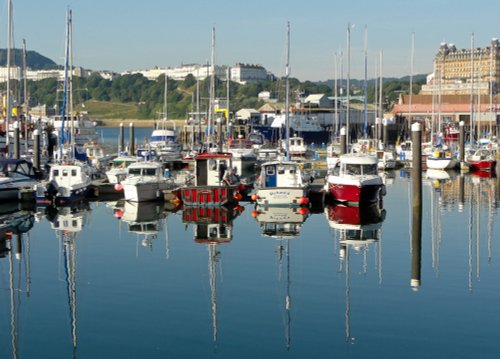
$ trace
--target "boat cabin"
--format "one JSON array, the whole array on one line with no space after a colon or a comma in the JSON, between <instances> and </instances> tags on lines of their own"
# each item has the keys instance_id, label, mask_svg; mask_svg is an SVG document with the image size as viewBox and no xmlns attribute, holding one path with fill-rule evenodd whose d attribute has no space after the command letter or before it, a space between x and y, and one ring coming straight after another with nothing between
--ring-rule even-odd
<instances>
[{"instance_id":1,"label":"boat cabin","mask_svg":"<svg viewBox=\"0 0 500 359\"><path fill-rule=\"evenodd\" d=\"M287 187L303 187L302 174L299 165L295 162L290 161L286 162L275 161L273 162L269 162L262 164L261 171L261 182L262 188Z\"/></svg>"},{"instance_id":2,"label":"boat cabin","mask_svg":"<svg viewBox=\"0 0 500 359\"><path fill-rule=\"evenodd\" d=\"M78 165L68 164L63 164L61 165L55 165L51 167L50 173L49 180L57 183L57 187L63 187L70 188L77 184L84 183L88 182L88 175L83 171L83 167Z\"/></svg>"},{"instance_id":3,"label":"boat cabin","mask_svg":"<svg viewBox=\"0 0 500 359\"><path fill-rule=\"evenodd\" d=\"M195 186L220 186L221 184L230 185L234 184L235 181L232 175L232 155L228 153L204 153L195 157Z\"/></svg>"},{"instance_id":4,"label":"boat cabin","mask_svg":"<svg viewBox=\"0 0 500 359\"><path fill-rule=\"evenodd\" d=\"M145 176L152 177L150 176L157 177L163 177L163 169L161 163L151 162L135 162L129 166L127 172L128 176L139 176L143 177Z\"/></svg>"},{"instance_id":5,"label":"boat cabin","mask_svg":"<svg viewBox=\"0 0 500 359\"><path fill-rule=\"evenodd\" d=\"M332 170L332 175L363 176L367 176L378 175L378 158L374 156L341 155L339 159L335 166Z\"/></svg>"}]
</instances>

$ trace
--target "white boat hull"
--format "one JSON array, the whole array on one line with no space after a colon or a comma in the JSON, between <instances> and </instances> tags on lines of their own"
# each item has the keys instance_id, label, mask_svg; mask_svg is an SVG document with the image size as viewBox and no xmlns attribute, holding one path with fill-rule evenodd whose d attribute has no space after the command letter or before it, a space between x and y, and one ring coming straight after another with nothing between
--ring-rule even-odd
<instances>
[{"instance_id":1,"label":"white boat hull","mask_svg":"<svg viewBox=\"0 0 500 359\"><path fill-rule=\"evenodd\" d=\"M256 201L258 205L265 206L300 206L303 198L307 198L308 193L308 189L299 187L295 188L290 187L288 188L284 187L282 188L266 188L258 189L256 193L257 198Z\"/></svg>"},{"instance_id":2,"label":"white boat hull","mask_svg":"<svg viewBox=\"0 0 500 359\"><path fill-rule=\"evenodd\" d=\"M137 202L142 202L160 200L164 198L163 190L167 189L167 186L165 182L152 182L149 183L122 184L124 193L124 198L126 201Z\"/></svg>"}]
</instances>

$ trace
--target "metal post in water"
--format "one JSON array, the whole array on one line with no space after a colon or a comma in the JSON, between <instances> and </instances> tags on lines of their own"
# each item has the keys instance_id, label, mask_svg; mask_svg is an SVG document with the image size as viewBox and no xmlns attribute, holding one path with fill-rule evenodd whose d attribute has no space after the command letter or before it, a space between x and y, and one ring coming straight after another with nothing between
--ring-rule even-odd
<instances>
[{"instance_id":1,"label":"metal post in water","mask_svg":"<svg viewBox=\"0 0 500 359\"><path fill-rule=\"evenodd\" d=\"M416 289L420 286L421 280L421 271L420 267L421 261L421 245L422 223L422 170L421 149L422 127L420 123L415 123L411 125L412 139L412 221L412 239L411 243L412 249L412 273L411 284L412 288Z\"/></svg>"},{"instance_id":2,"label":"metal post in water","mask_svg":"<svg viewBox=\"0 0 500 359\"><path fill-rule=\"evenodd\" d=\"M38 128L33 131L34 140L33 157L33 164L34 168L38 171L41 171L40 162L40 134Z\"/></svg>"},{"instance_id":3,"label":"metal post in water","mask_svg":"<svg viewBox=\"0 0 500 359\"><path fill-rule=\"evenodd\" d=\"M344 154L347 153L347 144L346 131L346 127L342 127L340 130L340 154Z\"/></svg>"},{"instance_id":4,"label":"metal post in water","mask_svg":"<svg viewBox=\"0 0 500 359\"><path fill-rule=\"evenodd\" d=\"M14 141L13 158L18 159L20 159L20 136L19 121L15 121L13 124L14 130ZM8 129L7 131L7 137L8 135Z\"/></svg>"},{"instance_id":5,"label":"metal post in water","mask_svg":"<svg viewBox=\"0 0 500 359\"><path fill-rule=\"evenodd\" d=\"M129 154L133 156L134 154L135 156L135 137L134 124L132 123L130 123L129 127L130 131L129 136Z\"/></svg>"},{"instance_id":6,"label":"metal post in water","mask_svg":"<svg viewBox=\"0 0 500 359\"><path fill-rule=\"evenodd\" d=\"M123 123L120 123L119 132L119 144L118 153L122 153L124 150L124 127Z\"/></svg>"}]
</instances>

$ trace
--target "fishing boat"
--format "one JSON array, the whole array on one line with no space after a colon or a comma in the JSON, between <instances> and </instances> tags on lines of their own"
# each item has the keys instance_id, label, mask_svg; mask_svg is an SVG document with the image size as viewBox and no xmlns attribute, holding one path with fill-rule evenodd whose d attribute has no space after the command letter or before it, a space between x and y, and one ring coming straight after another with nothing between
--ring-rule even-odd
<instances>
[{"instance_id":1,"label":"fishing boat","mask_svg":"<svg viewBox=\"0 0 500 359\"><path fill-rule=\"evenodd\" d=\"M307 205L309 202L308 195L310 187L310 179L303 178L303 174L299 163L292 161L272 161L261 164L261 172L255 184L255 192L252 198L258 205L265 206L296 206Z\"/></svg>"},{"instance_id":2,"label":"fishing boat","mask_svg":"<svg viewBox=\"0 0 500 359\"><path fill-rule=\"evenodd\" d=\"M118 190L123 190L125 201L142 202L160 200L164 200L164 193L163 191L169 188L169 181L164 177L163 166L160 162L148 161L138 161L128 166L127 171L127 177L114 187Z\"/></svg>"},{"instance_id":3,"label":"fishing boat","mask_svg":"<svg viewBox=\"0 0 500 359\"><path fill-rule=\"evenodd\" d=\"M377 156L358 154L346 154L339 156L339 160L333 169L329 171L324 188L326 192L330 194L335 201L349 203L371 203L379 201L385 193L385 187L381 178L378 173L378 160Z\"/></svg>"},{"instance_id":4,"label":"fishing boat","mask_svg":"<svg viewBox=\"0 0 500 359\"><path fill-rule=\"evenodd\" d=\"M199 154L194 157L194 176L191 181L179 189L179 195L185 206L217 206L227 204L235 203L242 199L242 195L240 192L244 188L234 170L232 163L232 156L230 153L218 152L207 152Z\"/></svg>"},{"instance_id":5,"label":"fishing boat","mask_svg":"<svg viewBox=\"0 0 500 359\"><path fill-rule=\"evenodd\" d=\"M290 156L301 157L305 157L307 150L307 146L303 138L296 135L289 139L289 154ZM285 149L285 145L283 142L282 145L283 149Z\"/></svg>"},{"instance_id":6,"label":"fishing boat","mask_svg":"<svg viewBox=\"0 0 500 359\"><path fill-rule=\"evenodd\" d=\"M25 160L9 159L0 159L0 200L5 201L18 200L20 191L24 189L32 189L37 183L37 176L31 163Z\"/></svg>"},{"instance_id":7,"label":"fishing boat","mask_svg":"<svg viewBox=\"0 0 500 359\"><path fill-rule=\"evenodd\" d=\"M497 163L495 156L489 149L484 148L480 148L475 150L471 150L466 154L465 158L465 162L470 166L471 170L490 171L494 171Z\"/></svg>"},{"instance_id":8,"label":"fishing boat","mask_svg":"<svg viewBox=\"0 0 500 359\"><path fill-rule=\"evenodd\" d=\"M262 163L260 174L255 184L255 192L251 197L258 205L265 206L292 206L309 205L309 200L308 196L310 185L310 178L307 179L303 178L303 174L299 163L290 160L290 133L289 108L289 24L287 28L286 74L285 116L284 121L285 132L284 143L285 159Z\"/></svg>"}]
</instances>

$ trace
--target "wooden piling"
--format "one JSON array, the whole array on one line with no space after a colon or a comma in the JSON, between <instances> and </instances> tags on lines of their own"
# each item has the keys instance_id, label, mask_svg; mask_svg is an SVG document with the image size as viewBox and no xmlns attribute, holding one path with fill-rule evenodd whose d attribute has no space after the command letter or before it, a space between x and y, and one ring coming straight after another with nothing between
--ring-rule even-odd
<instances>
[{"instance_id":1,"label":"wooden piling","mask_svg":"<svg viewBox=\"0 0 500 359\"><path fill-rule=\"evenodd\" d=\"M41 151L40 144L40 134L38 129L35 129L33 132L34 143L33 152L33 166L37 171L41 171L40 156L40 149Z\"/></svg>"},{"instance_id":2,"label":"wooden piling","mask_svg":"<svg viewBox=\"0 0 500 359\"><path fill-rule=\"evenodd\" d=\"M422 171L421 150L422 128L421 124L415 123L411 126L412 136L412 211L412 236L411 240L412 268L412 276L410 284L413 289L417 289L421 284L421 258L422 214Z\"/></svg>"},{"instance_id":3,"label":"wooden piling","mask_svg":"<svg viewBox=\"0 0 500 359\"><path fill-rule=\"evenodd\" d=\"M132 123L130 123L129 128L130 131L129 136L129 154L133 156L135 155L135 135L134 124Z\"/></svg>"},{"instance_id":4,"label":"wooden piling","mask_svg":"<svg viewBox=\"0 0 500 359\"><path fill-rule=\"evenodd\" d=\"M19 123L20 122L16 121L13 123L14 131L14 138L13 147L14 145L13 152L13 158L18 159L20 159L20 134ZM8 136L8 129L7 132L6 136Z\"/></svg>"},{"instance_id":5,"label":"wooden piling","mask_svg":"<svg viewBox=\"0 0 500 359\"><path fill-rule=\"evenodd\" d=\"M124 127L123 123L120 123L119 132L119 144L118 153L124 152L125 147L124 146Z\"/></svg>"},{"instance_id":6,"label":"wooden piling","mask_svg":"<svg viewBox=\"0 0 500 359\"><path fill-rule=\"evenodd\" d=\"M345 127L342 127L340 130L340 154L344 154L347 153L347 149L346 132L347 132Z\"/></svg>"}]
</instances>

